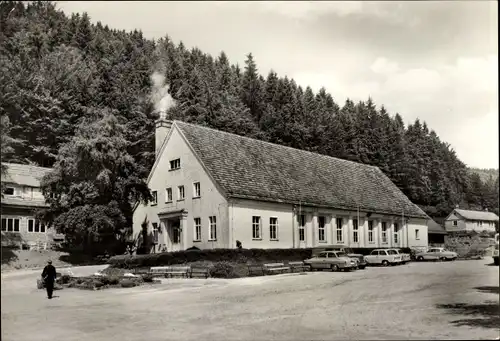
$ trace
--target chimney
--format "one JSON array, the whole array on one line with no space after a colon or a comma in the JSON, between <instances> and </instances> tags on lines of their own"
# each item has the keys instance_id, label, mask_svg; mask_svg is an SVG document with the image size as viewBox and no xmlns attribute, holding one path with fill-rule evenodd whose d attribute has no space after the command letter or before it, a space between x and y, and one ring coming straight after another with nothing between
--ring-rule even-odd
<instances>
[{"instance_id":1,"label":"chimney","mask_svg":"<svg viewBox=\"0 0 500 341\"><path fill-rule=\"evenodd\" d=\"M167 120L165 112L160 112L159 114L159 118L156 120L155 125L156 129L155 130L155 157L158 157L158 154L162 145L170 130L172 125L172 121L168 120Z\"/></svg>"}]
</instances>

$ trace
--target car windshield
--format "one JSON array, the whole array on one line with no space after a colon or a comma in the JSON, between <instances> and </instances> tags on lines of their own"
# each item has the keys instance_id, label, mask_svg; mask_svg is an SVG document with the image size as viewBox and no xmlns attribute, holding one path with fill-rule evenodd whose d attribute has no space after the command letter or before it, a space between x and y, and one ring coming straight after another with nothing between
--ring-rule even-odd
<instances>
[{"instance_id":1,"label":"car windshield","mask_svg":"<svg viewBox=\"0 0 500 341\"><path fill-rule=\"evenodd\" d=\"M337 257L346 257L347 256L346 253L342 252L337 252L336 255L337 253Z\"/></svg>"},{"instance_id":2,"label":"car windshield","mask_svg":"<svg viewBox=\"0 0 500 341\"><path fill-rule=\"evenodd\" d=\"M388 254L395 255L393 254L397 254L397 251L393 250L388 250Z\"/></svg>"},{"instance_id":3,"label":"car windshield","mask_svg":"<svg viewBox=\"0 0 500 341\"><path fill-rule=\"evenodd\" d=\"M326 253L321 253L316 257L321 258L326 258L327 257Z\"/></svg>"}]
</instances>

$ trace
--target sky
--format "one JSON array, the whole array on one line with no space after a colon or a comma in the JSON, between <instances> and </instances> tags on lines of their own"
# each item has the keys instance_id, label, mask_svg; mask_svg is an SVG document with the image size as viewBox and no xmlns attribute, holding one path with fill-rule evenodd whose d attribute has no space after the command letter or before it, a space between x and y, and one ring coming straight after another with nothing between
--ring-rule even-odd
<instances>
[{"instance_id":1,"label":"sky","mask_svg":"<svg viewBox=\"0 0 500 341\"><path fill-rule=\"evenodd\" d=\"M340 106L349 98L356 101L372 98L379 107L382 103L391 114L399 113L407 125L418 118L423 121L454 149L461 160L471 167L484 168L499 168L498 99L498 1L471 1L389 1L385 2L365 1L340 2L287 1L163 2L144 1L136 2L78 2L60 1L57 6L67 14L87 12L93 22L100 21L112 28L128 30L140 29L146 38L158 38L167 35L176 43L182 41L187 48L196 47L215 56L224 50L232 63L243 65L246 55L251 51L261 74L265 76L272 69L280 75L295 79L298 84L317 90L324 86Z\"/></svg>"}]
</instances>

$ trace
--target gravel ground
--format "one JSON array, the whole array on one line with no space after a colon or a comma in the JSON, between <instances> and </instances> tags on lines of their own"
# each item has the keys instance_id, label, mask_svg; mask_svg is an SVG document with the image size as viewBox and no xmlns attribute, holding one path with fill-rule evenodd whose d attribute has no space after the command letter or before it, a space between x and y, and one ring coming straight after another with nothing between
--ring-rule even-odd
<instances>
[{"instance_id":1,"label":"gravel ground","mask_svg":"<svg viewBox=\"0 0 500 341\"><path fill-rule=\"evenodd\" d=\"M492 262L489 257L485 260L429 263L413 263L397 267L373 268L347 273L319 272L226 280L216 279L169 279L157 286L97 291L83 291L75 289L56 291L57 298L47 301L43 291L36 290L35 279L39 276L38 272L2 275L1 309L2 323L2 340L46 340L63 339L69 341L86 339L119 341L132 340L313 340L467 339L491 339L499 337L499 267L487 265ZM102 267L71 268L76 275L91 274Z\"/></svg>"}]
</instances>

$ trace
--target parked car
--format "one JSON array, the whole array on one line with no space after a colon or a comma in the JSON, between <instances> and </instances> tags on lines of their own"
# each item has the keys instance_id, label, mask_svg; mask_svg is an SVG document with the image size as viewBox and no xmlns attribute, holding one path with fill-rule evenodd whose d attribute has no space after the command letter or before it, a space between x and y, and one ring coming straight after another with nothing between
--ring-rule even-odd
<instances>
[{"instance_id":1,"label":"parked car","mask_svg":"<svg viewBox=\"0 0 500 341\"><path fill-rule=\"evenodd\" d=\"M342 252L332 251L324 251L311 258L304 261L305 264L310 266L311 270L316 269L331 269L332 271L345 270L350 270L355 269L358 265L357 261L348 257L346 253Z\"/></svg>"},{"instance_id":2,"label":"parked car","mask_svg":"<svg viewBox=\"0 0 500 341\"><path fill-rule=\"evenodd\" d=\"M411 257L409 253L403 253L401 249L391 249L389 250L394 250L396 252L400 255L401 255L401 263L404 264L405 264L411 261Z\"/></svg>"},{"instance_id":3,"label":"parked car","mask_svg":"<svg viewBox=\"0 0 500 341\"><path fill-rule=\"evenodd\" d=\"M366 261L368 265L381 265L385 266L398 264L402 262L402 256L398 254L395 250L389 249L376 249L371 252L369 256L365 256Z\"/></svg>"},{"instance_id":4,"label":"parked car","mask_svg":"<svg viewBox=\"0 0 500 341\"><path fill-rule=\"evenodd\" d=\"M340 246L329 246L321 248L317 248L322 251L319 251L313 252L313 256L317 253L324 251L329 251L342 252L346 254L349 258L354 259L358 261L358 269L363 269L366 267L367 263L362 254L358 254L356 253L350 248L339 245Z\"/></svg>"},{"instance_id":5,"label":"parked car","mask_svg":"<svg viewBox=\"0 0 500 341\"><path fill-rule=\"evenodd\" d=\"M494 262L495 265L499 265L499 244L496 244L493 251L492 255Z\"/></svg>"},{"instance_id":6,"label":"parked car","mask_svg":"<svg viewBox=\"0 0 500 341\"><path fill-rule=\"evenodd\" d=\"M416 254L416 258L418 261L431 260L443 260L441 261L449 260L453 260L457 259L458 255L456 252L449 251L444 248L429 248L428 251Z\"/></svg>"}]
</instances>

